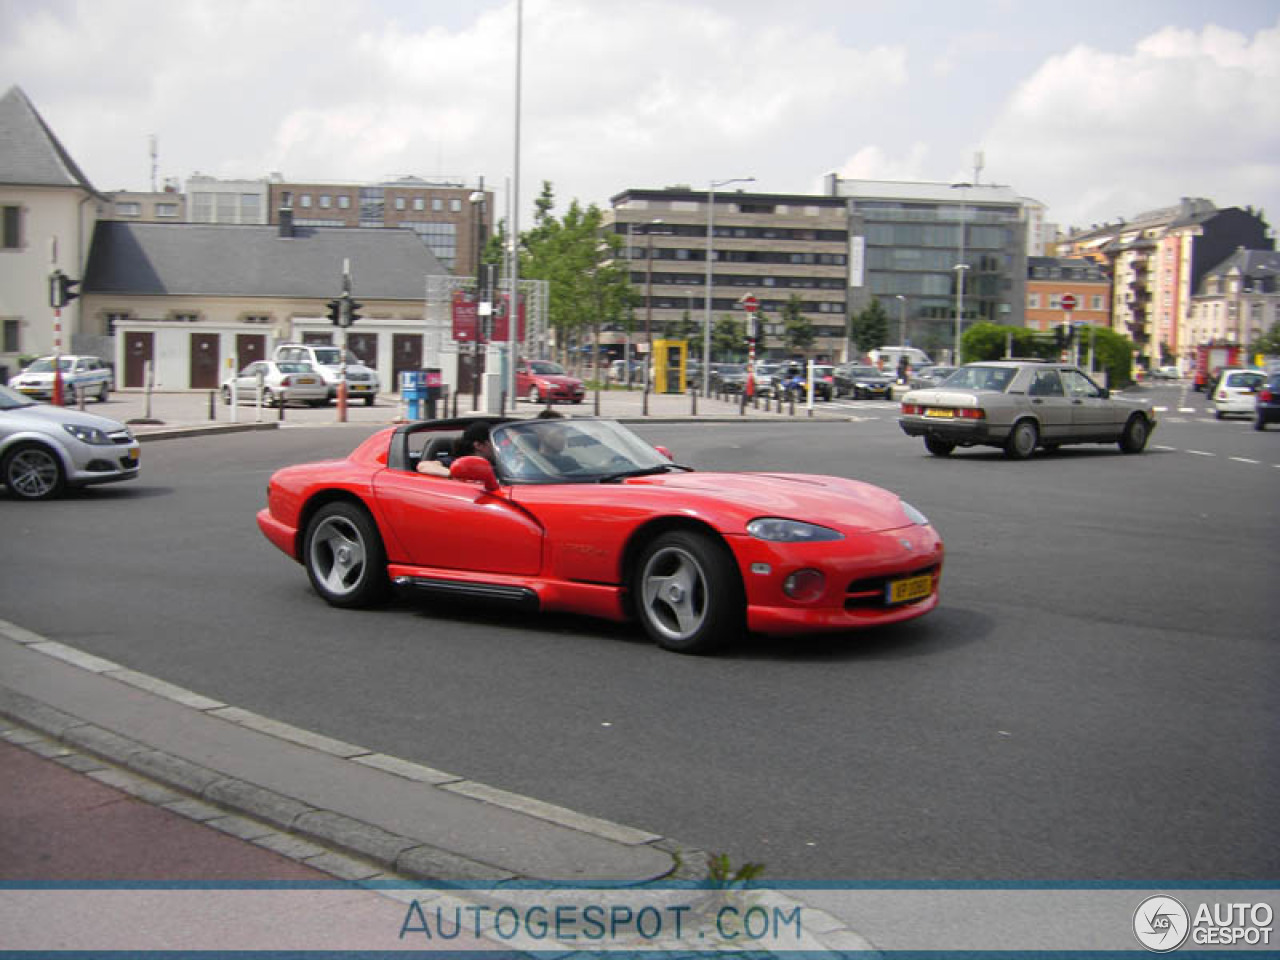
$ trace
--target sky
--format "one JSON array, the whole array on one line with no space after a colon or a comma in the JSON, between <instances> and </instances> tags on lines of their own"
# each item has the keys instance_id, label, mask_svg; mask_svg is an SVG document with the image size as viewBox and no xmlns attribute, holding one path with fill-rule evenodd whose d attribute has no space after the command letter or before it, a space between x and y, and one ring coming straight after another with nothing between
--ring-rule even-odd
<instances>
[{"instance_id":1,"label":"sky","mask_svg":"<svg viewBox=\"0 0 1280 960\"><path fill-rule=\"evenodd\" d=\"M157 183L201 173L224 178L259 178L278 171L289 181L372 182L405 175L487 183L506 210L514 183L519 128L519 226L528 227L532 201L549 180L561 214L572 200L604 207L621 191L754 177L754 182L724 187L772 193L821 193L825 176L893 180L1002 184L1046 205L1051 223L1082 228L1178 203L1181 197L1208 197L1221 207L1252 206L1280 222L1280 0L1079 0L1056 4L1025 0L524 0L521 18L511 0L0 0L0 90L20 85L97 189L150 189L155 138Z\"/></svg>"}]
</instances>

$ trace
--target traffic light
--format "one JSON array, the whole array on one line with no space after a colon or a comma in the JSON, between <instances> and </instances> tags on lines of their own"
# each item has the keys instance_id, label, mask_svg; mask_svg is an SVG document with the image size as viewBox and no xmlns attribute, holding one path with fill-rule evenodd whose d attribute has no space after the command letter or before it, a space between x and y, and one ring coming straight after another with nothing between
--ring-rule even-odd
<instances>
[{"instance_id":1,"label":"traffic light","mask_svg":"<svg viewBox=\"0 0 1280 960\"><path fill-rule=\"evenodd\" d=\"M361 318L358 311L363 307L362 303L354 301L349 294L344 294L341 301L343 306L341 313L342 320L340 325L344 327L349 327Z\"/></svg>"},{"instance_id":2,"label":"traffic light","mask_svg":"<svg viewBox=\"0 0 1280 960\"><path fill-rule=\"evenodd\" d=\"M55 270L49 276L49 290L50 306L60 309L79 297L79 293L75 290L81 283L66 275L60 270Z\"/></svg>"},{"instance_id":3,"label":"traffic light","mask_svg":"<svg viewBox=\"0 0 1280 960\"><path fill-rule=\"evenodd\" d=\"M342 304L340 300L335 299L327 303L329 319L334 326L341 326L341 318Z\"/></svg>"}]
</instances>

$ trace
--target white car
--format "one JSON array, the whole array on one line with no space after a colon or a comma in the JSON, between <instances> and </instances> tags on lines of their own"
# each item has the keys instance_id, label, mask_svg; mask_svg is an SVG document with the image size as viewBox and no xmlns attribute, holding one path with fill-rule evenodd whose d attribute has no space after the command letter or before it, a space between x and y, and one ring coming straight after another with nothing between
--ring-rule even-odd
<instances>
[{"instance_id":1,"label":"white car","mask_svg":"<svg viewBox=\"0 0 1280 960\"><path fill-rule=\"evenodd\" d=\"M224 382L221 389L223 402L230 405L234 394L237 404L257 404L259 383L262 391L262 405L277 406L289 402L300 402L315 406L327 404L328 398L328 387L319 371L307 363L292 362L256 361L246 366L240 373Z\"/></svg>"},{"instance_id":2,"label":"white car","mask_svg":"<svg viewBox=\"0 0 1280 960\"><path fill-rule=\"evenodd\" d=\"M0 480L11 496L26 500L43 500L57 496L66 488L133 479L139 475L140 444L127 426L116 421L75 410L37 403L7 387L0 387Z\"/></svg>"},{"instance_id":3,"label":"white car","mask_svg":"<svg viewBox=\"0 0 1280 960\"><path fill-rule=\"evenodd\" d=\"M1229 414L1236 414L1252 417L1255 413L1258 394L1266 382L1266 373L1259 369L1227 369L1222 372L1211 398L1216 418L1222 419Z\"/></svg>"},{"instance_id":4,"label":"white car","mask_svg":"<svg viewBox=\"0 0 1280 960\"><path fill-rule=\"evenodd\" d=\"M311 364L323 378L328 388L328 399L336 399L342 374L342 367L344 358L348 400L363 399L367 406L374 405L380 384L376 371L362 364L349 349L344 356L340 347L327 344L302 344L291 343L278 345L273 354L273 359L278 362L298 362Z\"/></svg>"},{"instance_id":5,"label":"white car","mask_svg":"<svg viewBox=\"0 0 1280 960\"><path fill-rule=\"evenodd\" d=\"M97 356L62 355L57 361L57 368L61 374L64 394L63 402L67 404L74 403L79 396L94 397L100 402L108 401L113 379L111 369ZM9 380L9 386L26 396L38 399L52 400L54 392L55 368L55 356L46 356L33 361L26 369Z\"/></svg>"}]
</instances>

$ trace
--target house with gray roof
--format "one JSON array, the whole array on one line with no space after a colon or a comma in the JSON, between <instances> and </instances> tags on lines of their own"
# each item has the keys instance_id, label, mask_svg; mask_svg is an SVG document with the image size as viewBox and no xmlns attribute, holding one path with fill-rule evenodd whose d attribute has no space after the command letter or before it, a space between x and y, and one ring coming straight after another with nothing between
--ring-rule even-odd
<instances>
[{"instance_id":1,"label":"house with gray roof","mask_svg":"<svg viewBox=\"0 0 1280 960\"><path fill-rule=\"evenodd\" d=\"M1254 343L1280 322L1280 252L1240 248L1205 273L1193 295L1190 321L1192 334L1197 343L1224 343L1248 345Z\"/></svg>"},{"instance_id":2,"label":"house with gray roof","mask_svg":"<svg viewBox=\"0 0 1280 960\"><path fill-rule=\"evenodd\" d=\"M56 347L71 353L71 339L80 330L80 301L72 301L56 318L49 302L49 273L56 267L78 280L88 255L94 224L105 201L64 148L21 88L13 85L0 99L0 380L17 371L18 357L52 353Z\"/></svg>"},{"instance_id":3,"label":"house with gray roof","mask_svg":"<svg viewBox=\"0 0 1280 960\"><path fill-rule=\"evenodd\" d=\"M449 272L410 230L296 226L287 212L278 225L161 223L100 221L96 227L84 284L84 324L113 343L118 385L126 389L146 386L149 366L153 384L163 390L212 390L230 374L253 360L266 358L280 341L337 342L337 332L328 317L327 304L342 292L344 272L350 275L361 318L347 333L348 345L361 361L379 371L384 390L395 386L399 372L422 367L426 278Z\"/></svg>"}]
</instances>

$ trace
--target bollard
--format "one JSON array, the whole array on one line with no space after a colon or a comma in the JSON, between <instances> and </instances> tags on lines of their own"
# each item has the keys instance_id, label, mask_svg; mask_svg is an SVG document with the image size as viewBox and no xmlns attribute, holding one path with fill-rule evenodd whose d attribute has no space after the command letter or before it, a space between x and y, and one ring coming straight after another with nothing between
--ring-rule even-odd
<instances>
[{"instance_id":1,"label":"bollard","mask_svg":"<svg viewBox=\"0 0 1280 960\"><path fill-rule=\"evenodd\" d=\"M208 398L208 418L211 422L216 420L216 391L210 391Z\"/></svg>"},{"instance_id":2,"label":"bollard","mask_svg":"<svg viewBox=\"0 0 1280 960\"><path fill-rule=\"evenodd\" d=\"M285 410L287 403L287 389L282 389L278 399L278 422L281 422L285 420Z\"/></svg>"},{"instance_id":3,"label":"bollard","mask_svg":"<svg viewBox=\"0 0 1280 960\"><path fill-rule=\"evenodd\" d=\"M698 392L696 388L690 388L691 404L691 415L696 417L698 412L697 408Z\"/></svg>"},{"instance_id":4,"label":"bollard","mask_svg":"<svg viewBox=\"0 0 1280 960\"><path fill-rule=\"evenodd\" d=\"M72 385L71 390L79 410L84 413L85 409L87 391L78 388L74 385Z\"/></svg>"},{"instance_id":5,"label":"bollard","mask_svg":"<svg viewBox=\"0 0 1280 960\"><path fill-rule=\"evenodd\" d=\"M740 396L739 405L739 416L745 416L746 402L746 392L744 388Z\"/></svg>"},{"instance_id":6,"label":"bollard","mask_svg":"<svg viewBox=\"0 0 1280 960\"><path fill-rule=\"evenodd\" d=\"M648 384L646 383L644 392L642 398L642 416L648 417L649 413L648 407L649 395L649 391Z\"/></svg>"}]
</instances>

